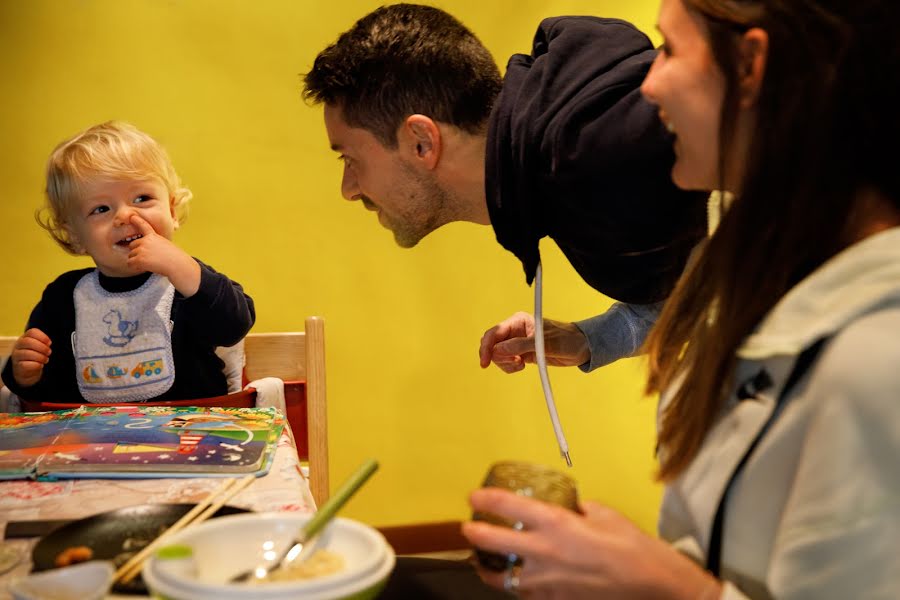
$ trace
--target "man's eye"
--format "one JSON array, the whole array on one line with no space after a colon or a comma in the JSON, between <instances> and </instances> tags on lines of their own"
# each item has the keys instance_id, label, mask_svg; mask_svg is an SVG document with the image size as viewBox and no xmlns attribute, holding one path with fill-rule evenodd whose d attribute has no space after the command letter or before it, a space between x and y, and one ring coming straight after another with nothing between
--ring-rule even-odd
<instances>
[{"instance_id":1,"label":"man's eye","mask_svg":"<svg viewBox=\"0 0 900 600\"><path fill-rule=\"evenodd\" d=\"M103 205L93 208L89 213L89 215L99 214L104 213L109 211L109 207L104 205Z\"/></svg>"}]
</instances>

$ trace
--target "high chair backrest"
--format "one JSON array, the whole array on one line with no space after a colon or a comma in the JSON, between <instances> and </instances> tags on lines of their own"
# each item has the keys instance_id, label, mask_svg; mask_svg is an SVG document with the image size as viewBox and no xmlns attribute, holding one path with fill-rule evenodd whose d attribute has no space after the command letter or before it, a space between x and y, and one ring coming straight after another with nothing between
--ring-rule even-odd
<instances>
[{"instance_id":1,"label":"high chair backrest","mask_svg":"<svg viewBox=\"0 0 900 600\"><path fill-rule=\"evenodd\" d=\"M308 459L310 488L316 502L320 505L328 498L329 491L325 362L324 321L321 317L308 317L305 322L305 331L280 333L250 333L245 340L245 376L250 381L268 377L276 377L285 381L286 416L296 440L301 459ZM17 338L13 336L0 336L0 367L9 356Z\"/></svg>"},{"instance_id":2,"label":"high chair backrest","mask_svg":"<svg viewBox=\"0 0 900 600\"><path fill-rule=\"evenodd\" d=\"M265 377L277 377L286 382L285 393L288 421L297 440L298 450L302 458L308 458L311 493L319 506L329 497L325 362L324 321L321 317L308 317L305 322L305 332L267 333L250 333L245 339L245 376L251 381Z\"/></svg>"},{"instance_id":3,"label":"high chair backrest","mask_svg":"<svg viewBox=\"0 0 900 600\"><path fill-rule=\"evenodd\" d=\"M0 369L5 363L6 359L10 356L12 349L17 337L13 336L0 336Z\"/></svg>"},{"instance_id":4,"label":"high chair backrest","mask_svg":"<svg viewBox=\"0 0 900 600\"><path fill-rule=\"evenodd\" d=\"M10 356L17 337L13 336L0 336L0 369L4 368L6 362ZM8 412L7 406L10 394L9 390L0 381L0 412Z\"/></svg>"}]
</instances>

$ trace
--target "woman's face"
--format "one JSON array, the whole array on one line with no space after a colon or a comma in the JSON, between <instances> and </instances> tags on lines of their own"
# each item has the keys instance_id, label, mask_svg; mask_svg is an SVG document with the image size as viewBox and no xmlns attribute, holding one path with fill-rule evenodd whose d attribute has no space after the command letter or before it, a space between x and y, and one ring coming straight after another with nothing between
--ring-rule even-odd
<instances>
[{"instance_id":1,"label":"woman's face","mask_svg":"<svg viewBox=\"0 0 900 600\"><path fill-rule=\"evenodd\" d=\"M688 11L681 0L662 0L658 23L664 42L641 88L644 95L650 102L658 105L660 117L668 129L675 135L674 148L676 159L672 171L673 183L684 189L711 190L720 188L719 159L719 138L720 114L726 90L726 81L714 58L708 41L704 24L700 17Z\"/></svg>"}]
</instances>

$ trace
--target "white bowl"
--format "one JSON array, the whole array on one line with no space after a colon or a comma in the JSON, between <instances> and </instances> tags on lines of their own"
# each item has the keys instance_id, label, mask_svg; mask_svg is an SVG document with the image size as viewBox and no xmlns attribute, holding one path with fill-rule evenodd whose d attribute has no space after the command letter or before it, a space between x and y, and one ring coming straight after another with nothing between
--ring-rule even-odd
<instances>
[{"instance_id":1,"label":"white bowl","mask_svg":"<svg viewBox=\"0 0 900 600\"><path fill-rule=\"evenodd\" d=\"M99 600L105 597L111 586L114 569L110 561L90 561L70 566L33 574L10 585L9 590L16 600L39 600L50 598L61 600Z\"/></svg>"},{"instance_id":2,"label":"white bowl","mask_svg":"<svg viewBox=\"0 0 900 600\"><path fill-rule=\"evenodd\" d=\"M375 598L395 565L394 551L377 530L352 519L336 518L326 527L319 547L341 555L346 563L340 572L312 579L262 584L229 584L229 579L266 561L266 553L279 553L291 544L295 535L312 515L277 513L235 515L217 518L187 529L172 536L168 543L189 546L193 552L193 569L184 569L181 562L153 557L146 562L142 572L145 583L153 594L172 600L280 600L299 598L306 600L335 600L349 598L356 600Z\"/></svg>"}]
</instances>

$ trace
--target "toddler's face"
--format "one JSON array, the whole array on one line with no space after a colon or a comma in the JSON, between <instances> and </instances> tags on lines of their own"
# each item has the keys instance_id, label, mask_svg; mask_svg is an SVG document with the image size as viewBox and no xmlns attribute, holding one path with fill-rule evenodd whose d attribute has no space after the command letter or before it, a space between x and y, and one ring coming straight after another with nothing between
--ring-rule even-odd
<instances>
[{"instance_id":1,"label":"toddler's face","mask_svg":"<svg viewBox=\"0 0 900 600\"><path fill-rule=\"evenodd\" d=\"M73 242L77 243L94 261L101 273L114 277L124 277L140 273L127 265L131 242L141 236L137 227L131 220L133 215L138 215L150 224L158 235L171 239L176 225L173 203L166 187L161 181L154 179L140 181L102 179L89 182L84 186L84 193L67 210L65 226Z\"/></svg>"}]
</instances>

